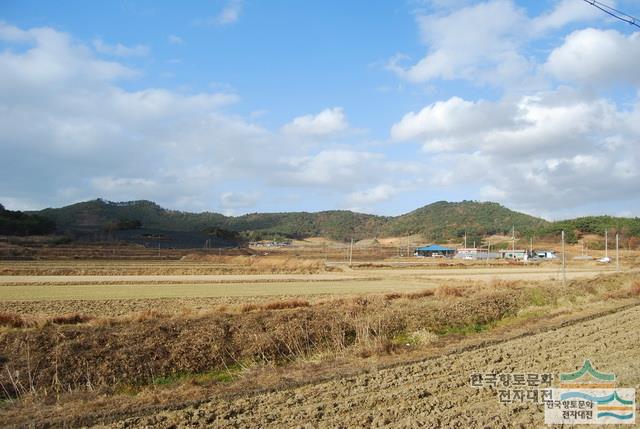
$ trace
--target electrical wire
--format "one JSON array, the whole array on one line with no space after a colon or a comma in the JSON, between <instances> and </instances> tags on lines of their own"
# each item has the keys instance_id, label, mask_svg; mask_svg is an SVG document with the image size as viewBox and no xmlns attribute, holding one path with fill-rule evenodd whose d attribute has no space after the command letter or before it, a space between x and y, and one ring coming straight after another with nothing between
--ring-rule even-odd
<instances>
[{"instance_id":1,"label":"electrical wire","mask_svg":"<svg viewBox=\"0 0 640 429\"><path fill-rule=\"evenodd\" d=\"M640 20L634 17L612 7L598 1L594 0L582 0L585 2L618 19L629 24L640 28Z\"/></svg>"}]
</instances>

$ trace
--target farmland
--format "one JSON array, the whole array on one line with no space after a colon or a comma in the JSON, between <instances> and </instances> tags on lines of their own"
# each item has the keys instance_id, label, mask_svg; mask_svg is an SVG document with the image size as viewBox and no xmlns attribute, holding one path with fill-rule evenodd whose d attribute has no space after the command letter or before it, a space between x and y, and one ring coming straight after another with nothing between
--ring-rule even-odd
<instances>
[{"instance_id":1,"label":"farmland","mask_svg":"<svg viewBox=\"0 0 640 429\"><path fill-rule=\"evenodd\" d=\"M86 307L102 315L124 314L131 309L166 307L167 302L175 301L175 308L194 307L201 310L211 306L279 298L300 297L314 301L336 296L362 295L399 292L403 293L425 288L436 288L442 284L469 284L505 280L548 280L557 282L561 279L560 268L556 263L543 266L518 266L500 265L489 267L482 264L459 264L454 267L432 265L431 261L402 265L397 262L380 261L349 267L342 263L320 264L316 261L300 260L298 265L294 266L291 258L274 257L271 263L241 264L236 256L226 263L167 261L163 262L83 261L55 261L0 262L0 310L43 313L83 311ZM568 279L585 278L612 272L606 266L583 265L569 268L566 274ZM272 274L274 270L294 272L286 274ZM244 270L263 274L237 274ZM222 272L235 274L207 274ZM300 272L311 271L307 275Z\"/></svg>"},{"instance_id":2,"label":"farmland","mask_svg":"<svg viewBox=\"0 0 640 429\"><path fill-rule=\"evenodd\" d=\"M453 427L457 424L469 427L535 427L543 425L543 408L535 404L504 405L497 401L494 392L470 389L468 376L480 368L485 371L508 372L514 369L539 373L554 373L560 368L574 369L579 364L568 351L565 338L577 338L571 348L579 350L616 374L623 384L640 387L640 365L637 358L637 348L640 343L640 307L635 307L625 311L529 337L398 367L378 370L342 379L275 392L262 393L255 396L212 400L177 411L167 411L158 415L131 419L109 426L114 428L141 427L147 425L163 427L197 427L215 424L242 427L258 427L262 426L285 427L311 425L318 427ZM602 346L605 342L619 344L614 350ZM534 342L541 353L531 353L531 346ZM623 325L628 329L623 332L618 328Z\"/></svg>"},{"instance_id":3,"label":"farmland","mask_svg":"<svg viewBox=\"0 0 640 429\"><path fill-rule=\"evenodd\" d=\"M440 422L452 419L443 402L414 402L434 411L426 414L406 401L396 411L389 401L398 395L418 395L435 387L420 380L465 374L484 355L498 359L505 350L537 347L535 334L556 338L549 330L578 323L589 318L631 317L640 301L640 282L635 251L623 253L620 273L613 266L587 261L571 261L564 286L559 261L526 264L503 261L488 262L397 257L378 258L370 249L357 249L350 265L342 246L308 245L251 254L180 253L165 261L152 258L87 259L43 258L32 261L0 261L0 348L6 367L0 378L4 393L0 424L21 427L28 417L31 425L104 425L122 427L186 425L196 402L199 425L262 426L276 421L285 427L295 421L361 425L371 422ZM370 416L364 408L353 407L346 393L339 402L326 400L338 386L364 394L382 406L379 416ZM533 409L522 409L514 421L535 422ZM485 395L477 398L499 419L506 419ZM292 407L287 405L292 398L311 395L318 399ZM484 348L525 335L506 349ZM460 381L456 381L450 395L468 395ZM523 355L516 362L537 367ZM471 409L456 421L469 421ZM569 364L566 358L546 365ZM453 359L451 368L443 365L444 359ZM270 407L270 411L254 405L258 402Z\"/></svg>"}]
</instances>

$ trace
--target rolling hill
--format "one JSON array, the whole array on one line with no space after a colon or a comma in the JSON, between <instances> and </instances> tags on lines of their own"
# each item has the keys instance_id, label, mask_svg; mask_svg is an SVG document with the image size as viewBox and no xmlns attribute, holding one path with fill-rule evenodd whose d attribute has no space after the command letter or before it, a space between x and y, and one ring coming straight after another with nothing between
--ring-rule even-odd
<instances>
[{"instance_id":1,"label":"rolling hill","mask_svg":"<svg viewBox=\"0 0 640 429\"><path fill-rule=\"evenodd\" d=\"M2 204L0 204L0 235L12 235L16 236L33 235L40 235L52 233L56 229L56 225L49 219L43 216L29 214L18 211L14 211L6 210Z\"/></svg>"},{"instance_id":2,"label":"rolling hill","mask_svg":"<svg viewBox=\"0 0 640 429\"><path fill-rule=\"evenodd\" d=\"M526 234L540 229L549 225L549 221L510 210L497 203L472 201L452 202L441 201L423 207L406 214L391 219L384 228L385 235L395 236L409 234L422 234L425 238L435 241L457 237L462 237L465 233L470 237L479 237L496 234L509 235L513 226L521 234Z\"/></svg>"},{"instance_id":3,"label":"rolling hill","mask_svg":"<svg viewBox=\"0 0 640 429\"><path fill-rule=\"evenodd\" d=\"M596 216L553 222L511 210L497 203L470 201L454 202L438 201L402 215L387 217L342 210L315 212L252 213L239 216L227 216L213 212L192 213L166 209L151 201L110 202L100 198L59 208L50 208L29 214L54 222L59 232L75 236L109 232L128 239L133 236L144 234L160 235L171 232L186 237L192 235L194 243L212 236L214 242L223 238L229 243L246 240L321 237L342 241L367 238L400 236L412 234L422 235L426 241L441 242L460 239L466 233L470 241L491 235L510 235L513 226L519 236L545 236L558 235L560 230L564 229L570 242L580 235L593 233L600 234L607 228L630 237L640 237L640 219L605 216Z\"/></svg>"},{"instance_id":4,"label":"rolling hill","mask_svg":"<svg viewBox=\"0 0 640 429\"><path fill-rule=\"evenodd\" d=\"M337 240L357 239L412 234L421 234L429 239L442 240L460 237L466 232L471 236L478 236L509 232L514 225L520 233L548 226L547 221L510 210L496 203L468 201L453 203L441 201L426 206L406 214L394 217L379 216L342 210L315 212L252 213L233 217L211 212L191 213L165 209L150 201L112 202L99 199L59 208L49 208L36 213L55 222L59 230L66 233L99 231L107 229L127 229L126 225L134 225L139 228L168 231L194 232L214 228L240 233L246 238L252 240L277 237L300 238L321 236Z\"/></svg>"}]
</instances>

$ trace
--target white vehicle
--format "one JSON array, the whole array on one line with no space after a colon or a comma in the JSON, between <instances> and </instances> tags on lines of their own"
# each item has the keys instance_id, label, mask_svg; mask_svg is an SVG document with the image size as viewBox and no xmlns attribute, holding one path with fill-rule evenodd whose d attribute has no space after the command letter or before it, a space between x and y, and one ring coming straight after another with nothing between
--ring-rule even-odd
<instances>
[{"instance_id":1,"label":"white vehicle","mask_svg":"<svg viewBox=\"0 0 640 429\"><path fill-rule=\"evenodd\" d=\"M610 263L611 261L612 260L608 257L604 257L600 259L599 258L598 262L603 263Z\"/></svg>"}]
</instances>

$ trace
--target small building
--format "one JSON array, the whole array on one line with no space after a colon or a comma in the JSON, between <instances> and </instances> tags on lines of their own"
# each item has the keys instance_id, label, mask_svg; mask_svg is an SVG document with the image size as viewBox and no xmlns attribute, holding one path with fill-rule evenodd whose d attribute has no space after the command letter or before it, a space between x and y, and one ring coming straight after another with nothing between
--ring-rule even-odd
<instances>
[{"instance_id":1,"label":"small building","mask_svg":"<svg viewBox=\"0 0 640 429\"><path fill-rule=\"evenodd\" d=\"M524 260L528 259L528 252L525 250L519 250L515 249L517 250L500 250L499 252L501 256L501 258L506 259L520 260Z\"/></svg>"},{"instance_id":2,"label":"small building","mask_svg":"<svg viewBox=\"0 0 640 429\"><path fill-rule=\"evenodd\" d=\"M416 248L414 255L421 257L452 257L455 253L455 249L441 246L433 244L434 245L425 246Z\"/></svg>"},{"instance_id":3,"label":"small building","mask_svg":"<svg viewBox=\"0 0 640 429\"><path fill-rule=\"evenodd\" d=\"M457 249L455 256L456 259L473 260L478 260L497 259L502 256L498 253L488 251L488 248L477 248L461 248Z\"/></svg>"},{"instance_id":4,"label":"small building","mask_svg":"<svg viewBox=\"0 0 640 429\"><path fill-rule=\"evenodd\" d=\"M455 255L455 258L460 259L483 259L482 254L487 254L487 249L482 249L474 247L472 248L458 248Z\"/></svg>"},{"instance_id":5,"label":"small building","mask_svg":"<svg viewBox=\"0 0 640 429\"><path fill-rule=\"evenodd\" d=\"M535 250L533 256L540 259L555 259L558 257L557 256L554 251L542 250Z\"/></svg>"}]
</instances>

